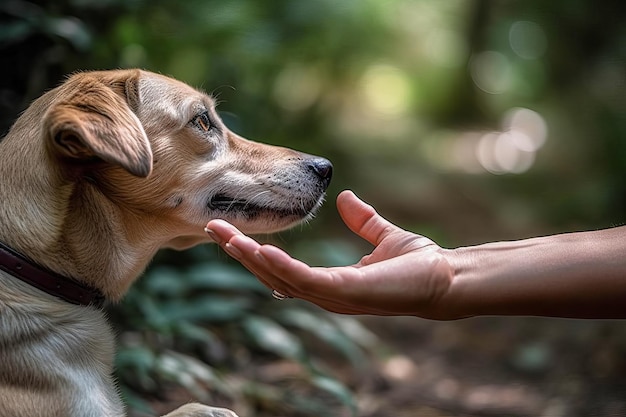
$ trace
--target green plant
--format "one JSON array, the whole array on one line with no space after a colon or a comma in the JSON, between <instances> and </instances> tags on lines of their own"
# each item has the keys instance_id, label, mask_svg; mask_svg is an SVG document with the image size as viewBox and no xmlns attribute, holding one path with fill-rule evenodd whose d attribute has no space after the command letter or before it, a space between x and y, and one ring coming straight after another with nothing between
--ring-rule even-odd
<instances>
[{"instance_id":1,"label":"green plant","mask_svg":"<svg viewBox=\"0 0 626 417\"><path fill-rule=\"evenodd\" d=\"M362 366L375 338L354 319L332 315L295 300L279 303L271 298L267 289L241 267L209 251L205 247L178 254L173 259L190 267L171 265L162 257L131 290L120 304L111 308L110 315L120 332L116 368L121 390L131 410L136 414L151 411L150 398L166 399L165 392L184 391L186 399L192 398L204 402L245 408L250 416L261 415L265 411L286 411L295 416L336 416L340 408L345 415L356 415L355 398L326 359L339 355L344 362ZM317 347L321 347L325 354L319 354Z\"/></svg>"}]
</instances>

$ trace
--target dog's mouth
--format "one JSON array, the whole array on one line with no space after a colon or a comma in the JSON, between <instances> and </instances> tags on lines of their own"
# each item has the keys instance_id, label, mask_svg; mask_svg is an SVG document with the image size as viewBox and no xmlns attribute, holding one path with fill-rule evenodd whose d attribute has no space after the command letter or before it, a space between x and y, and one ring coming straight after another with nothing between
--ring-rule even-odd
<instances>
[{"instance_id":1,"label":"dog's mouth","mask_svg":"<svg viewBox=\"0 0 626 417\"><path fill-rule=\"evenodd\" d=\"M219 193L211 197L206 206L212 211L216 211L237 216L238 215L243 215L248 218L257 217L264 215L268 215L287 218L305 218L311 215L322 204L324 193L316 200L299 201L298 204L293 204L281 207L279 206L269 206L256 203L250 200L231 197L225 194Z\"/></svg>"},{"instance_id":2,"label":"dog's mouth","mask_svg":"<svg viewBox=\"0 0 626 417\"><path fill-rule=\"evenodd\" d=\"M322 204L332 175L332 165L328 160L318 157L313 157L302 154L301 157L290 159L292 165L285 165L285 169L257 176L255 182L235 187L225 179L226 186L222 185L213 189L205 205L209 218L221 218L232 223L245 233L270 233L288 228L311 219ZM243 183L236 180L235 183Z\"/></svg>"},{"instance_id":3,"label":"dog's mouth","mask_svg":"<svg viewBox=\"0 0 626 417\"><path fill-rule=\"evenodd\" d=\"M226 211L235 210L239 211L243 211L249 203L247 200L239 199L232 198L224 194L216 194L208 201L207 206L210 210Z\"/></svg>"}]
</instances>

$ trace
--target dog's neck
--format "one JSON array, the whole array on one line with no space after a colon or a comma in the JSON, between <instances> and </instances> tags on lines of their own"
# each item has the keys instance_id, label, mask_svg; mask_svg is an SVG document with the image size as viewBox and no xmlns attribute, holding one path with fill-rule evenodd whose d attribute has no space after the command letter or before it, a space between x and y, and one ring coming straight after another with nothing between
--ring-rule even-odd
<instances>
[{"instance_id":1,"label":"dog's neck","mask_svg":"<svg viewBox=\"0 0 626 417\"><path fill-rule=\"evenodd\" d=\"M103 304L105 299L103 294L99 290L89 287L74 280L56 273L40 266L25 257L11 248L0 242L0 269L12 276L38 289L72 304L92 306L100 308Z\"/></svg>"},{"instance_id":2,"label":"dog's neck","mask_svg":"<svg viewBox=\"0 0 626 417\"><path fill-rule=\"evenodd\" d=\"M85 184L73 184L68 190L66 185L51 188L49 193L42 193L30 199L29 207L24 207L19 213L6 207L0 208L0 240L9 246L45 268L100 290L108 299L115 300L120 299L135 278L141 274L149 261L156 253L159 248L147 235L140 241L130 242L130 237L125 234L124 219L117 215L117 208L92 186ZM7 194L5 188L0 184L0 199L4 201ZM111 206L109 211L105 209L107 204ZM7 206L1 202L0 206Z\"/></svg>"},{"instance_id":3,"label":"dog's neck","mask_svg":"<svg viewBox=\"0 0 626 417\"><path fill-rule=\"evenodd\" d=\"M21 124L20 129L13 128L0 143L0 179L0 237L0 241L44 267L61 275L70 277L82 283L100 290L108 299L115 300L121 298L135 278L140 275L159 248L161 242L154 236L140 234L131 238L125 234L124 223L128 221L114 204L100 193L96 186L84 180L70 181L60 173L43 146L39 141L26 141L14 135L16 131L30 130L28 114L16 122ZM40 135L38 131L25 134ZM33 166L24 170L23 166Z\"/></svg>"}]
</instances>

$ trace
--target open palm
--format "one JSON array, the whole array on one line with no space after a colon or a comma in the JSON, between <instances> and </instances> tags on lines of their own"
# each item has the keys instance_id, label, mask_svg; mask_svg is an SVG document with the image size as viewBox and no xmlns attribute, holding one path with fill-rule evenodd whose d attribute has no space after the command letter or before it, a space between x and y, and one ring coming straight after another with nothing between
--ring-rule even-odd
<instances>
[{"instance_id":1,"label":"open palm","mask_svg":"<svg viewBox=\"0 0 626 417\"><path fill-rule=\"evenodd\" d=\"M358 235L374 245L374 250L354 265L342 267L311 267L272 245L261 245L224 221L218 220L209 222L207 229L214 239L232 256L237 259L268 287L288 296L304 299L314 303L327 310L347 314L406 315L416 315L432 318L440 318L440 303L451 283L453 272L445 257L446 251L427 238L401 229L379 216L373 208L360 200L351 191L344 191L337 198L338 209L346 225Z\"/></svg>"}]
</instances>

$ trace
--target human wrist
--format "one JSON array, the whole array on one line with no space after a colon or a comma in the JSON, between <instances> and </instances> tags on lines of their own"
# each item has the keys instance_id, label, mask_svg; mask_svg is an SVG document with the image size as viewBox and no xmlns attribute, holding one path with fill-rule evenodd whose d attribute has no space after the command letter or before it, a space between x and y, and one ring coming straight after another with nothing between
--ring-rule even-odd
<instances>
[{"instance_id":1,"label":"human wrist","mask_svg":"<svg viewBox=\"0 0 626 417\"><path fill-rule=\"evenodd\" d=\"M473 279L478 268L476 247L461 247L453 249L446 249L445 256L452 271L452 279L448 291L442 304L449 307L453 319L459 319L472 317L478 315L477 311L473 307L476 303L475 297L477 281Z\"/></svg>"},{"instance_id":2,"label":"human wrist","mask_svg":"<svg viewBox=\"0 0 626 417\"><path fill-rule=\"evenodd\" d=\"M535 303L539 302L546 295L536 291L537 286L532 286L544 277L542 257L548 250L549 243L542 238L524 240L496 242L456 248L450 251L449 260L454 272L450 292L451 303L457 307L459 317L467 317L491 315L508 315L531 314Z\"/></svg>"}]
</instances>

